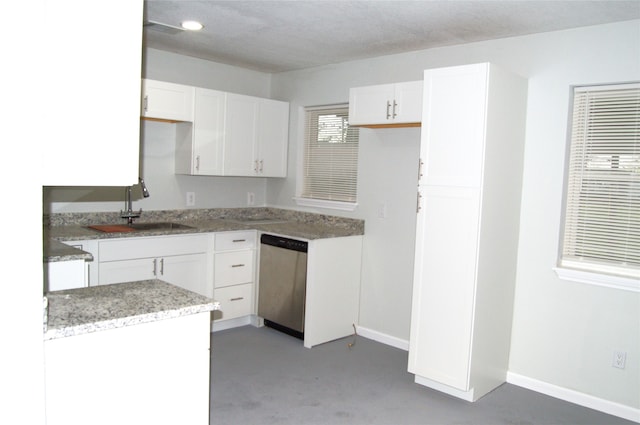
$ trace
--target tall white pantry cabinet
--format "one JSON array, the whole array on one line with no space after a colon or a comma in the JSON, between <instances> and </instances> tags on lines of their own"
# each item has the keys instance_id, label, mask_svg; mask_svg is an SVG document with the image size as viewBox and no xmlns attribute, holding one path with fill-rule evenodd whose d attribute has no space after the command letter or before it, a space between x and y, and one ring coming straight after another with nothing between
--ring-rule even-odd
<instances>
[{"instance_id":1,"label":"tall white pantry cabinet","mask_svg":"<svg viewBox=\"0 0 640 425\"><path fill-rule=\"evenodd\" d=\"M412 310L408 370L415 375L415 382L472 402L505 382L508 365L516 267L525 124L527 81L492 64L483 63L470 65L426 70L424 74L424 95L418 189L416 238Z\"/></svg>"}]
</instances>

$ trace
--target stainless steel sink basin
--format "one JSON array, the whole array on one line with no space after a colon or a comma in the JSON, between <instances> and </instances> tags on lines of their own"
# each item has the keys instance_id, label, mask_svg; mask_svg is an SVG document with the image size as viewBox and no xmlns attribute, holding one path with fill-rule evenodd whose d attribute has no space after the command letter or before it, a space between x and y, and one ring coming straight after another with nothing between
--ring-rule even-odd
<instances>
[{"instance_id":1,"label":"stainless steel sink basin","mask_svg":"<svg viewBox=\"0 0 640 425\"><path fill-rule=\"evenodd\" d=\"M188 229L193 228L190 226L173 222L150 222L148 223L134 223L128 226L136 230L165 230Z\"/></svg>"},{"instance_id":2,"label":"stainless steel sink basin","mask_svg":"<svg viewBox=\"0 0 640 425\"><path fill-rule=\"evenodd\" d=\"M92 229L107 233L133 232L138 231L169 230L190 229L193 227L186 225L173 222L143 222L141 223L134 223L130 225L124 224L102 225L87 226Z\"/></svg>"}]
</instances>

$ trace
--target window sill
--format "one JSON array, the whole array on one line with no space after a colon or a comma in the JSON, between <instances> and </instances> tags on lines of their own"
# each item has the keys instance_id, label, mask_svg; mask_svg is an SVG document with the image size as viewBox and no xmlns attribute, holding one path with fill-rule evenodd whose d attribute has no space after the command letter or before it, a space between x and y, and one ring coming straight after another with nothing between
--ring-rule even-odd
<instances>
[{"instance_id":1,"label":"window sill","mask_svg":"<svg viewBox=\"0 0 640 425\"><path fill-rule=\"evenodd\" d=\"M358 204L354 203L338 201L320 200L316 199L297 197L293 197L294 200L298 206L302 206L311 207L331 209L346 211L353 211L356 209Z\"/></svg>"},{"instance_id":2,"label":"window sill","mask_svg":"<svg viewBox=\"0 0 640 425\"><path fill-rule=\"evenodd\" d=\"M565 280L588 284L623 290L634 292L640 292L640 280L632 278L619 276L609 275L598 273L562 267L554 267L553 269L559 278Z\"/></svg>"}]
</instances>

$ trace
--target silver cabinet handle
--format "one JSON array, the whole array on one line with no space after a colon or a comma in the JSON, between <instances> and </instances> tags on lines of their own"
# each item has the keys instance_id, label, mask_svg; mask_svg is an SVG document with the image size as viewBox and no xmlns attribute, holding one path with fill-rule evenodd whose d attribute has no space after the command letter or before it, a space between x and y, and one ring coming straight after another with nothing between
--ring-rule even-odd
<instances>
[{"instance_id":1,"label":"silver cabinet handle","mask_svg":"<svg viewBox=\"0 0 640 425\"><path fill-rule=\"evenodd\" d=\"M391 103L388 101L387 100L386 117L387 121L389 119L391 115L390 114Z\"/></svg>"},{"instance_id":2,"label":"silver cabinet handle","mask_svg":"<svg viewBox=\"0 0 640 425\"><path fill-rule=\"evenodd\" d=\"M417 200L416 213L419 213L421 209L421 199L422 197L420 192L418 192L417 195Z\"/></svg>"},{"instance_id":3,"label":"silver cabinet handle","mask_svg":"<svg viewBox=\"0 0 640 425\"><path fill-rule=\"evenodd\" d=\"M153 275L156 276L157 276L157 259L153 259Z\"/></svg>"},{"instance_id":4,"label":"silver cabinet handle","mask_svg":"<svg viewBox=\"0 0 640 425\"><path fill-rule=\"evenodd\" d=\"M259 162L260 166L259 167L259 172L262 173L263 171L263 162L265 161L261 160Z\"/></svg>"},{"instance_id":5,"label":"silver cabinet handle","mask_svg":"<svg viewBox=\"0 0 640 425\"><path fill-rule=\"evenodd\" d=\"M418 160L418 181L420 181L423 175L422 171L422 167L424 164L420 157Z\"/></svg>"},{"instance_id":6,"label":"silver cabinet handle","mask_svg":"<svg viewBox=\"0 0 640 425\"><path fill-rule=\"evenodd\" d=\"M242 300L245 298L243 297L237 297L235 298L231 298L230 301L237 301Z\"/></svg>"},{"instance_id":7,"label":"silver cabinet handle","mask_svg":"<svg viewBox=\"0 0 640 425\"><path fill-rule=\"evenodd\" d=\"M163 257L160 261L160 274L163 275L164 275L164 261Z\"/></svg>"},{"instance_id":8,"label":"silver cabinet handle","mask_svg":"<svg viewBox=\"0 0 640 425\"><path fill-rule=\"evenodd\" d=\"M394 99L393 106L393 115L392 115L394 119L395 119L397 115L396 111L397 105L396 101Z\"/></svg>"},{"instance_id":9,"label":"silver cabinet handle","mask_svg":"<svg viewBox=\"0 0 640 425\"><path fill-rule=\"evenodd\" d=\"M243 267L246 265L244 264L235 264L231 265L232 268L236 268Z\"/></svg>"},{"instance_id":10,"label":"silver cabinet handle","mask_svg":"<svg viewBox=\"0 0 640 425\"><path fill-rule=\"evenodd\" d=\"M254 172L257 173L258 173L258 162L257 158L254 162Z\"/></svg>"},{"instance_id":11,"label":"silver cabinet handle","mask_svg":"<svg viewBox=\"0 0 640 425\"><path fill-rule=\"evenodd\" d=\"M200 155L197 155L196 158L196 167L195 167L198 172L200 168Z\"/></svg>"},{"instance_id":12,"label":"silver cabinet handle","mask_svg":"<svg viewBox=\"0 0 640 425\"><path fill-rule=\"evenodd\" d=\"M144 98L143 107L145 112L149 111L148 110L148 95L145 95Z\"/></svg>"},{"instance_id":13,"label":"silver cabinet handle","mask_svg":"<svg viewBox=\"0 0 640 425\"><path fill-rule=\"evenodd\" d=\"M247 240L245 239L236 239L232 240L233 243L244 242Z\"/></svg>"}]
</instances>

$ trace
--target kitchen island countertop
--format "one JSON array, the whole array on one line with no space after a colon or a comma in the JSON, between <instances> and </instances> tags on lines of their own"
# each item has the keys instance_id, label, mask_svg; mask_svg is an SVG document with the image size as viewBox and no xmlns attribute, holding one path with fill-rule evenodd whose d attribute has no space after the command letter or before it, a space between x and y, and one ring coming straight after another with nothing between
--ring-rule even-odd
<instances>
[{"instance_id":1,"label":"kitchen island countertop","mask_svg":"<svg viewBox=\"0 0 640 425\"><path fill-rule=\"evenodd\" d=\"M148 280L50 292L45 293L49 311L45 312L45 327L44 340L66 337L178 317L211 311L219 309L219 304L211 299L159 280Z\"/></svg>"}]
</instances>

